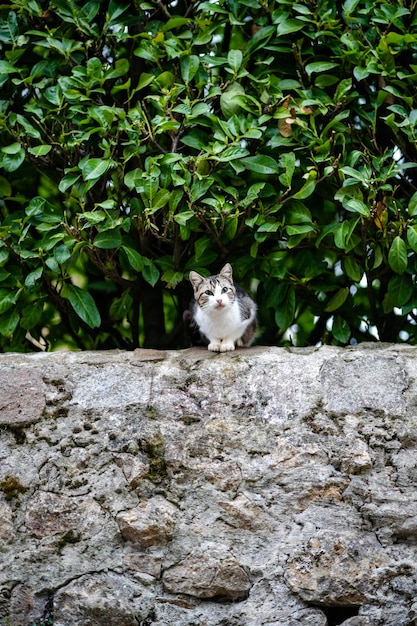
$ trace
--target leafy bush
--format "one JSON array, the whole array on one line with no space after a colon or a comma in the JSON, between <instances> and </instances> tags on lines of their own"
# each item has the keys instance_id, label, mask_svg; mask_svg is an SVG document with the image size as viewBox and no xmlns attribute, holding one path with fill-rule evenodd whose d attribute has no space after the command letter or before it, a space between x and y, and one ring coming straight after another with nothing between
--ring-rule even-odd
<instances>
[{"instance_id":1,"label":"leafy bush","mask_svg":"<svg viewBox=\"0 0 417 626\"><path fill-rule=\"evenodd\" d=\"M417 297L415 282L417 242L417 16L400 1L346 0L343 4L331 1L247 0L148 0L15 0L9 8L1 7L0 186L2 216L0 230L0 338L2 350L67 347L90 348L151 346L174 347L185 345L180 316L189 296L188 270L212 273L230 260L238 282L257 291L263 343L315 344L321 341L343 344L370 339L415 341Z\"/></svg>"}]
</instances>

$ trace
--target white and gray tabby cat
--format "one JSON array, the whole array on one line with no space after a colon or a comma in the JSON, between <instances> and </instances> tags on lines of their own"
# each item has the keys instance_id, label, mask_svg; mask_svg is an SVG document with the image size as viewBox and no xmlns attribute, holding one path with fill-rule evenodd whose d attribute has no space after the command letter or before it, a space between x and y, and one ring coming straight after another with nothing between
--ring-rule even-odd
<instances>
[{"instance_id":1,"label":"white and gray tabby cat","mask_svg":"<svg viewBox=\"0 0 417 626\"><path fill-rule=\"evenodd\" d=\"M219 352L233 351L237 347L249 347L253 340L257 329L257 306L251 297L238 285L233 280L232 267L228 262L218 274L206 278L194 271L190 272L189 278L194 290L194 299L191 306L191 311L184 312L184 320L188 323L190 331L194 333L199 332L202 343L208 345L208 350Z\"/></svg>"}]
</instances>

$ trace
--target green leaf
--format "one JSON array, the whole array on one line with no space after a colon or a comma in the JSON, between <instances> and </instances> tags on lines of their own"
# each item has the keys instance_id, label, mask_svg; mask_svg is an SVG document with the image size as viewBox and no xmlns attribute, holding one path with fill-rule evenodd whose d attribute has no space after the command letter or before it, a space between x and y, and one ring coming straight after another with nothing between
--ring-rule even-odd
<instances>
[{"instance_id":1,"label":"green leaf","mask_svg":"<svg viewBox=\"0 0 417 626\"><path fill-rule=\"evenodd\" d=\"M355 282L360 282L362 274L360 267L356 260L351 256L347 256L343 262L343 266L345 271L349 278L350 278Z\"/></svg>"},{"instance_id":2,"label":"green leaf","mask_svg":"<svg viewBox=\"0 0 417 626\"><path fill-rule=\"evenodd\" d=\"M371 269L375 269L381 266L385 259L384 254L380 245L376 245L374 249L373 254L373 262L371 266L370 265ZM372 261L372 256L371 258L371 263Z\"/></svg>"},{"instance_id":3,"label":"green leaf","mask_svg":"<svg viewBox=\"0 0 417 626\"><path fill-rule=\"evenodd\" d=\"M407 231L407 239L408 243L413 251L417 253L417 225L411 225L413 226L408 226Z\"/></svg>"},{"instance_id":4,"label":"green leaf","mask_svg":"<svg viewBox=\"0 0 417 626\"><path fill-rule=\"evenodd\" d=\"M188 18L182 17L173 17L175 18L171 18L162 26L162 31L165 32L176 29L187 24L191 22L192 21Z\"/></svg>"},{"instance_id":5,"label":"green leaf","mask_svg":"<svg viewBox=\"0 0 417 626\"><path fill-rule=\"evenodd\" d=\"M23 163L25 159L25 153L24 149L19 149L18 153L6 153L0 160L0 164L6 172L13 172L17 170Z\"/></svg>"},{"instance_id":6,"label":"green leaf","mask_svg":"<svg viewBox=\"0 0 417 626\"><path fill-rule=\"evenodd\" d=\"M228 119L235 114L239 113L242 104L239 96L245 95L245 91L241 84L237 82L235 82L230 85L227 88L220 96L220 104L222 112L225 118Z\"/></svg>"},{"instance_id":7,"label":"green leaf","mask_svg":"<svg viewBox=\"0 0 417 626\"><path fill-rule=\"evenodd\" d=\"M14 306L17 300L18 293L11 291L7 289L0 289L0 315L4 314L7 310Z\"/></svg>"},{"instance_id":8,"label":"green leaf","mask_svg":"<svg viewBox=\"0 0 417 626\"><path fill-rule=\"evenodd\" d=\"M165 272L164 272L162 276L162 280L166 283L168 288L171 289L175 288L184 278L184 274L182 272L176 271L170 269Z\"/></svg>"},{"instance_id":9,"label":"green leaf","mask_svg":"<svg viewBox=\"0 0 417 626\"><path fill-rule=\"evenodd\" d=\"M327 305L323 310L327 312L332 312L336 310L342 306L346 300L349 294L349 287L345 287L338 290L334 296L332 297Z\"/></svg>"},{"instance_id":10,"label":"green leaf","mask_svg":"<svg viewBox=\"0 0 417 626\"><path fill-rule=\"evenodd\" d=\"M86 221L85 225L89 227L92 225L96 225L106 220L108 215L104 211L100 210L95 210L93 211L88 211L80 214L79 218Z\"/></svg>"},{"instance_id":11,"label":"green leaf","mask_svg":"<svg viewBox=\"0 0 417 626\"><path fill-rule=\"evenodd\" d=\"M16 329L19 323L20 317L18 312L14 310L10 310L0 317L0 334L6 337L11 337Z\"/></svg>"},{"instance_id":12,"label":"green leaf","mask_svg":"<svg viewBox=\"0 0 417 626\"><path fill-rule=\"evenodd\" d=\"M271 157L264 155L258 155L256 156L245 157L241 159L241 162L248 170L262 174L269 175L275 174L279 172L279 167L276 161Z\"/></svg>"},{"instance_id":13,"label":"green leaf","mask_svg":"<svg viewBox=\"0 0 417 626\"><path fill-rule=\"evenodd\" d=\"M277 221L273 221L275 222L264 222L266 223L260 225L258 229L258 232L277 232L280 228L281 227L281 223Z\"/></svg>"},{"instance_id":14,"label":"green leaf","mask_svg":"<svg viewBox=\"0 0 417 626\"><path fill-rule=\"evenodd\" d=\"M360 200L352 198L345 197L342 203L345 209L351 212L358 213L365 217L370 217L370 208L365 203Z\"/></svg>"},{"instance_id":15,"label":"green leaf","mask_svg":"<svg viewBox=\"0 0 417 626\"><path fill-rule=\"evenodd\" d=\"M15 142L11 144L6 146L3 146L0 148L3 153L11 155L15 155L19 153L21 149L21 144L17 142Z\"/></svg>"},{"instance_id":16,"label":"green leaf","mask_svg":"<svg viewBox=\"0 0 417 626\"><path fill-rule=\"evenodd\" d=\"M341 80L337 86L335 94L335 102L339 102L342 101L345 96L351 91L352 87L352 80L351 78L348 78Z\"/></svg>"},{"instance_id":17,"label":"green leaf","mask_svg":"<svg viewBox=\"0 0 417 626\"><path fill-rule=\"evenodd\" d=\"M181 75L185 83L189 83L194 77L198 70L200 64L200 60L198 56L194 55L187 55L182 57L180 62L181 70Z\"/></svg>"},{"instance_id":18,"label":"green leaf","mask_svg":"<svg viewBox=\"0 0 417 626\"><path fill-rule=\"evenodd\" d=\"M55 274L58 275L60 271L60 268L58 263L54 257L50 256L46 259L45 263L48 268Z\"/></svg>"},{"instance_id":19,"label":"green leaf","mask_svg":"<svg viewBox=\"0 0 417 626\"><path fill-rule=\"evenodd\" d=\"M157 210L163 207L169 202L170 196L170 192L166 189L160 189L153 198L150 199L150 205L152 209Z\"/></svg>"},{"instance_id":20,"label":"green leaf","mask_svg":"<svg viewBox=\"0 0 417 626\"><path fill-rule=\"evenodd\" d=\"M106 210L110 210L114 208L115 208L116 202L116 201L112 199L108 199L104 201L99 203L98 202L96 206Z\"/></svg>"},{"instance_id":21,"label":"green leaf","mask_svg":"<svg viewBox=\"0 0 417 626\"><path fill-rule=\"evenodd\" d=\"M104 159L92 158L86 161L81 168L82 174L85 181L97 179L104 175L108 170L112 162Z\"/></svg>"},{"instance_id":22,"label":"green leaf","mask_svg":"<svg viewBox=\"0 0 417 626\"><path fill-rule=\"evenodd\" d=\"M307 234L310 232L314 232L315 229L313 224L309 224L305 223L304 224L300 224L288 225L286 227L287 234L290 236L303 234Z\"/></svg>"},{"instance_id":23,"label":"green leaf","mask_svg":"<svg viewBox=\"0 0 417 626\"><path fill-rule=\"evenodd\" d=\"M59 192L64 193L80 179L80 174L78 173L72 173L65 175L61 180L59 184Z\"/></svg>"},{"instance_id":24,"label":"green leaf","mask_svg":"<svg viewBox=\"0 0 417 626\"><path fill-rule=\"evenodd\" d=\"M206 236L201 238L196 241L194 245L195 256L195 260L198 264L199 263L205 252L212 247L212 240L211 238Z\"/></svg>"},{"instance_id":25,"label":"green leaf","mask_svg":"<svg viewBox=\"0 0 417 626\"><path fill-rule=\"evenodd\" d=\"M65 289L63 292L63 296L67 298L76 313L90 328L98 328L101 323L101 317L94 300L89 292L71 284L66 284Z\"/></svg>"},{"instance_id":26,"label":"green leaf","mask_svg":"<svg viewBox=\"0 0 417 626\"><path fill-rule=\"evenodd\" d=\"M245 148L237 146L231 146L223 151L218 158L218 161L222 162L226 162L237 159L241 159L249 155L249 151Z\"/></svg>"},{"instance_id":27,"label":"green leaf","mask_svg":"<svg viewBox=\"0 0 417 626\"><path fill-rule=\"evenodd\" d=\"M339 224L333 225L329 225L329 228L334 232L334 236L335 244L338 248L345 250L349 250L351 246L350 247L350 242L352 238L353 233L360 219L361 218L355 218L352 220L345 220Z\"/></svg>"},{"instance_id":28,"label":"green leaf","mask_svg":"<svg viewBox=\"0 0 417 626\"><path fill-rule=\"evenodd\" d=\"M303 21L295 19L287 19L279 24L277 29L278 35L286 35L300 30L306 25Z\"/></svg>"},{"instance_id":29,"label":"green leaf","mask_svg":"<svg viewBox=\"0 0 417 626\"><path fill-rule=\"evenodd\" d=\"M111 229L98 233L94 239L93 245L101 249L111 249L118 248L122 243L122 238L120 232L117 230Z\"/></svg>"},{"instance_id":30,"label":"green leaf","mask_svg":"<svg viewBox=\"0 0 417 626\"><path fill-rule=\"evenodd\" d=\"M312 223L312 216L311 212L304 203L297 200L292 200L288 203L287 222L290 224L295 224Z\"/></svg>"},{"instance_id":31,"label":"green leaf","mask_svg":"<svg viewBox=\"0 0 417 626\"><path fill-rule=\"evenodd\" d=\"M143 185L143 171L139 168L137 168L128 172L127 172L124 178L124 181L127 187L131 190L136 189L141 185Z\"/></svg>"},{"instance_id":32,"label":"green leaf","mask_svg":"<svg viewBox=\"0 0 417 626\"><path fill-rule=\"evenodd\" d=\"M412 216L416 215L417 211L417 192L415 192L412 196L409 201L408 210L409 215Z\"/></svg>"},{"instance_id":33,"label":"green leaf","mask_svg":"<svg viewBox=\"0 0 417 626\"><path fill-rule=\"evenodd\" d=\"M238 217L235 215L230 215L226 221L224 229L224 233L228 240L231 241L235 236L237 231L238 223Z\"/></svg>"},{"instance_id":34,"label":"green leaf","mask_svg":"<svg viewBox=\"0 0 417 626\"><path fill-rule=\"evenodd\" d=\"M358 4L359 4L360 0L345 0L345 1L343 4L343 10L347 12L348 13L354 10Z\"/></svg>"},{"instance_id":35,"label":"green leaf","mask_svg":"<svg viewBox=\"0 0 417 626\"><path fill-rule=\"evenodd\" d=\"M106 80L112 80L119 77L124 76L129 70L129 61L123 58L117 60L113 69L112 69L106 73Z\"/></svg>"},{"instance_id":36,"label":"green leaf","mask_svg":"<svg viewBox=\"0 0 417 626\"><path fill-rule=\"evenodd\" d=\"M1 60L0 61L0 75L15 73L18 73L20 70L7 61Z\"/></svg>"},{"instance_id":37,"label":"green leaf","mask_svg":"<svg viewBox=\"0 0 417 626\"><path fill-rule=\"evenodd\" d=\"M150 84L155 80L155 76L154 75L149 73L143 72L140 76L138 83L138 90L142 89L149 85Z\"/></svg>"},{"instance_id":38,"label":"green leaf","mask_svg":"<svg viewBox=\"0 0 417 626\"><path fill-rule=\"evenodd\" d=\"M35 327L39 322L41 318L43 311L44 307L44 303L42 300L38 300L23 309L22 314L21 325L24 329L29 330Z\"/></svg>"},{"instance_id":39,"label":"green leaf","mask_svg":"<svg viewBox=\"0 0 417 626\"><path fill-rule=\"evenodd\" d=\"M255 183L249 187L246 197L240 201L240 206L243 208L248 208L251 204L255 202L265 187L266 182L261 182L259 183Z\"/></svg>"},{"instance_id":40,"label":"green leaf","mask_svg":"<svg viewBox=\"0 0 417 626\"><path fill-rule=\"evenodd\" d=\"M181 189L175 189L175 190L171 192L169 202L169 208L172 213L174 213L182 199L184 195L184 191Z\"/></svg>"},{"instance_id":41,"label":"green leaf","mask_svg":"<svg viewBox=\"0 0 417 626\"><path fill-rule=\"evenodd\" d=\"M367 68L358 66L354 66L353 72L355 79L359 82L364 79L368 77L371 71Z\"/></svg>"},{"instance_id":42,"label":"green leaf","mask_svg":"<svg viewBox=\"0 0 417 626\"><path fill-rule=\"evenodd\" d=\"M28 217L36 216L40 219L47 221L51 221L50 217L58 218L57 222L61 222L62 216L52 215L57 212L55 208L47 199L40 196L34 196L30 201L25 211ZM56 221L54 218L52 222Z\"/></svg>"},{"instance_id":43,"label":"green leaf","mask_svg":"<svg viewBox=\"0 0 417 626\"><path fill-rule=\"evenodd\" d=\"M389 282L387 291L389 300L393 307L402 307L408 302L412 295L413 291L413 284L411 276L405 273L400 274L392 277Z\"/></svg>"},{"instance_id":44,"label":"green leaf","mask_svg":"<svg viewBox=\"0 0 417 626\"><path fill-rule=\"evenodd\" d=\"M234 49L229 51L228 56L228 61L229 65L234 72L237 73L241 66L243 61L243 55L241 50L237 49Z\"/></svg>"},{"instance_id":45,"label":"green leaf","mask_svg":"<svg viewBox=\"0 0 417 626\"><path fill-rule=\"evenodd\" d=\"M182 137L181 138L181 142L187 146L198 149L198 150L202 150L206 147L207 143L207 138L205 134L198 129L194 129Z\"/></svg>"},{"instance_id":46,"label":"green leaf","mask_svg":"<svg viewBox=\"0 0 417 626\"><path fill-rule=\"evenodd\" d=\"M121 246L126 255L129 263L134 270L138 272L141 272L144 266L145 258L141 255L135 250L131 248L126 246Z\"/></svg>"},{"instance_id":47,"label":"green leaf","mask_svg":"<svg viewBox=\"0 0 417 626\"><path fill-rule=\"evenodd\" d=\"M277 303L277 307L275 313L275 321L281 332L287 329L291 324L294 318L295 312L296 303L295 296L295 291L293 287L288 288L287 285L281 285L283 294L285 293L285 296Z\"/></svg>"},{"instance_id":48,"label":"green leaf","mask_svg":"<svg viewBox=\"0 0 417 626\"><path fill-rule=\"evenodd\" d=\"M324 61L320 61L316 62L313 62L306 65L305 69L309 77L313 73L318 73L325 72L338 66L338 64L334 62Z\"/></svg>"},{"instance_id":49,"label":"green leaf","mask_svg":"<svg viewBox=\"0 0 417 626\"><path fill-rule=\"evenodd\" d=\"M393 271L399 274L403 273L407 267L408 262L407 251L407 247L405 242L400 236L396 236L393 241L390 248L388 256L388 261L390 266Z\"/></svg>"},{"instance_id":50,"label":"green leaf","mask_svg":"<svg viewBox=\"0 0 417 626\"><path fill-rule=\"evenodd\" d=\"M40 266L28 274L25 280L25 286L29 289L33 288L37 282L38 282L41 277L43 273L43 268L44 267Z\"/></svg>"},{"instance_id":51,"label":"green leaf","mask_svg":"<svg viewBox=\"0 0 417 626\"><path fill-rule=\"evenodd\" d=\"M0 242L0 263L0 267L4 265L6 263L10 256L10 252L5 246L1 247L2 246L2 242Z\"/></svg>"},{"instance_id":52,"label":"green leaf","mask_svg":"<svg viewBox=\"0 0 417 626\"><path fill-rule=\"evenodd\" d=\"M115 298L112 302L110 309L110 315L112 320L122 320L128 315L132 308L133 304L133 299L130 293L130 289L125 290L120 298Z\"/></svg>"},{"instance_id":53,"label":"green leaf","mask_svg":"<svg viewBox=\"0 0 417 626\"><path fill-rule=\"evenodd\" d=\"M44 144L37 146L28 148L28 152L36 157L43 156L47 155L50 151L52 149L51 145Z\"/></svg>"},{"instance_id":54,"label":"green leaf","mask_svg":"<svg viewBox=\"0 0 417 626\"><path fill-rule=\"evenodd\" d=\"M295 155L292 151L288 153L283 153L280 157L280 164L285 169L284 173L279 176L279 180L285 187L290 188L293 175L295 171Z\"/></svg>"},{"instance_id":55,"label":"green leaf","mask_svg":"<svg viewBox=\"0 0 417 626\"><path fill-rule=\"evenodd\" d=\"M349 325L341 316L335 316L333 322L332 329L332 333L335 339L341 343L346 344L350 337L351 333Z\"/></svg>"},{"instance_id":56,"label":"green leaf","mask_svg":"<svg viewBox=\"0 0 417 626\"><path fill-rule=\"evenodd\" d=\"M60 265L64 264L70 259L71 255L71 250L67 245L63 244L59 245L54 248L54 256L56 260Z\"/></svg>"},{"instance_id":57,"label":"green leaf","mask_svg":"<svg viewBox=\"0 0 417 626\"><path fill-rule=\"evenodd\" d=\"M355 179L365 184L369 184L369 179L368 177L364 175L364 173L349 166L343 166L345 167L341 167L339 171L343 172L345 174L350 177Z\"/></svg>"},{"instance_id":58,"label":"green leaf","mask_svg":"<svg viewBox=\"0 0 417 626\"><path fill-rule=\"evenodd\" d=\"M190 199L193 204L198 200L202 198L206 193L213 183L213 179L211 177L207 177L202 180L197 180L192 186L190 192Z\"/></svg>"},{"instance_id":59,"label":"green leaf","mask_svg":"<svg viewBox=\"0 0 417 626\"><path fill-rule=\"evenodd\" d=\"M305 199L309 197L314 191L316 186L316 180L312 178L309 178L299 191L292 196L297 199Z\"/></svg>"},{"instance_id":60,"label":"green leaf","mask_svg":"<svg viewBox=\"0 0 417 626\"><path fill-rule=\"evenodd\" d=\"M192 218L194 217L194 211L186 210L174 216L174 220L179 224L184 227L188 221Z\"/></svg>"},{"instance_id":61,"label":"green leaf","mask_svg":"<svg viewBox=\"0 0 417 626\"><path fill-rule=\"evenodd\" d=\"M159 279L160 275L158 268L149 259L145 259L145 264L142 271L143 278L153 287L155 286Z\"/></svg>"}]
</instances>

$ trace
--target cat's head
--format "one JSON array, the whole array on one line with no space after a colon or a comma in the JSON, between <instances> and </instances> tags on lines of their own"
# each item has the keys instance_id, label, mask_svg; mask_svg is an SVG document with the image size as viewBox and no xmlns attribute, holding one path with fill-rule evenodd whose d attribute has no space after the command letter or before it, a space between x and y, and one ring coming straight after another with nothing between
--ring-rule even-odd
<instances>
[{"instance_id":1,"label":"cat's head","mask_svg":"<svg viewBox=\"0 0 417 626\"><path fill-rule=\"evenodd\" d=\"M189 277L193 287L195 300L200 307L206 311L215 311L219 312L224 310L233 304L236 296L236 291L233 282L233 275L231 266L228 262L218 274L206 278L194 271L191 271Z\"/></svg>"}]
</instances>

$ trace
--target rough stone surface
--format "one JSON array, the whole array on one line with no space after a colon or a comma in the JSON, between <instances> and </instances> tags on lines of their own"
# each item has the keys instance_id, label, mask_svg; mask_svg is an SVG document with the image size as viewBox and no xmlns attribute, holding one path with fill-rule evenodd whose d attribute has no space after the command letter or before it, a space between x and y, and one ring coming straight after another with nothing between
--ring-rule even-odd
<instances>
[{"instance_id":1,"label":"rough stone surface","mask_svg":"<svg viewBox=\"0 0 417 626\"><path fill-rule=\"evenodd\" d=\"M246 597L251 587L251 583L247 573L232 556L221 558L215 558L208 554L189 555L181 562L166 571L163 576L164 590L172 594L184 594L198 598L216 598L227 600L238 600Z\"/></svg>"},{"instance_id":2,"label":"rough stone surface","mask_svg":"<svg viewBox=\"0 0 417 626\"><path fill-rule=\"evenodd\" d=\"M0 625L28 626L52 621L57 626L352 626L417 626L417 348L370 344L352 348L287 349L259 347L218 355L205 350L68 353L0 355Z\"/></svg>"},{"instance_id":3,"label":"rough stone surface","mask_svg":"<svg viewBox=\"0 0 417 626\"><path fill-rule=\"evenodd\" d=\"M18 379L12 376L10 371L0 371L0 425L5 424L28 424L39 419L45 407L45 386L41 374L42 373L29 368L20 368Z\"/></svg>"}]
</instances>

